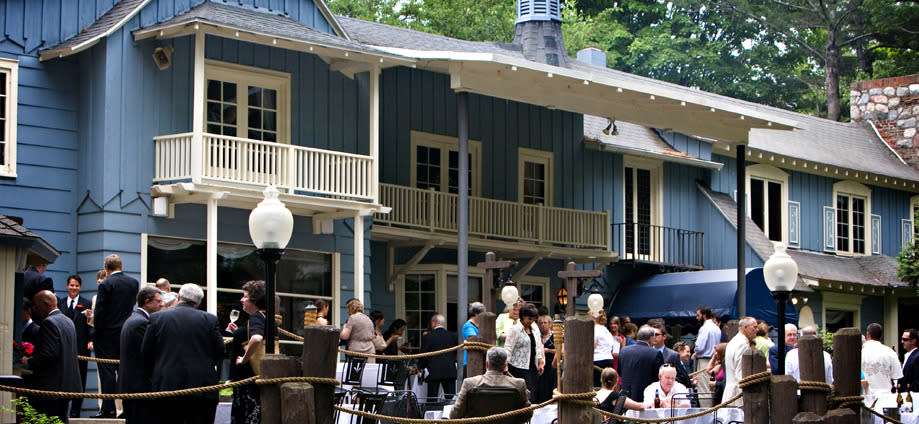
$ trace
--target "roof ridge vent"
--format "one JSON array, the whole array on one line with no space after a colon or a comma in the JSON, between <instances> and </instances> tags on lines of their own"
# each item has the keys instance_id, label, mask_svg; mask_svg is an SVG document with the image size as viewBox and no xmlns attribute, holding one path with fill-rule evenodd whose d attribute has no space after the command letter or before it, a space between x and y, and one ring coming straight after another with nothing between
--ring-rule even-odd
<instances>
[{"instance_id":1,"label":"roof ridge vent","mask_svg":"<svg viewBox=\"0 0 919 424\"><path fill-rule=\"evenodd\" d=\"M560 0L517 0L517 18L514 24L518 23L532 21L548 21L552 20L561 22L561 9Z\"/></svg>"}]
</instances>

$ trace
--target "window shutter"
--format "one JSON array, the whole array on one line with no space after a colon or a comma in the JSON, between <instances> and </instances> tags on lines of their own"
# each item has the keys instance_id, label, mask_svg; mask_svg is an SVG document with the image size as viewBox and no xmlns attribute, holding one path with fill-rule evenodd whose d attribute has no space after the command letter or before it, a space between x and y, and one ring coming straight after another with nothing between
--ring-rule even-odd
<instances>
[{"instance_id":1,"label":"window shutter","mask_svg":"<svg viewBox=\"0 0 919 424\"><path fill-rule=\"evenodd\" d=\"M871 217L871 254L881 254L881 216L872 214Z\"/></svg>"},{"instance_id":2,"label":"window shutter","mask_svg":"<svg viewBox=\"0 0 919 424\"><path fill-rule=\"evenodd\" d=\"M788 201L788 243L789 247L800 247L800 203L796 201Z\"/></svg>"},{"instance_id":3,"label":"window shutter","mask_svg":"<svg viewBox=\"0 0 919 424\"><path fill-rule=\"evenodd\" d=\"M835 252L836 238L836 208L829 206L823 206L823 213L824 237L823 247L824 251Z\"/></svg>"},{"instance_id":4,"label":"window shutter","mask_svg":"<svg viewBox=\"0 0 919 424\"><path fill-rule=\"evenodd\" d=\"M912 220L908 219L901 219L901 248L906 246L912 241L913 233L913 224Z\"/></svg>"}]
</instances>

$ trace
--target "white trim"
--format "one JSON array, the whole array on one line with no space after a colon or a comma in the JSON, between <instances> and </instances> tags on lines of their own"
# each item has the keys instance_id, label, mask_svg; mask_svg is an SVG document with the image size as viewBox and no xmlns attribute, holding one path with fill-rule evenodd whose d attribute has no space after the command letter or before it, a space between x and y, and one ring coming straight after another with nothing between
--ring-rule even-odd
<instances>
[{"instance_id":1,"label":"white trim","mask_svg":"<svg viewBox=\"0 0 919 424\"><path fill-rule=\"evenodd\" d=\"M554 153L550 151L545 151L519 147L518 152L518 202L524 203L524 183L525 164L528 162L543 165L545 169L544 180L544 206L554 206Z\"/></svg>"},{"instance_id":2,"label":"white trim","mask_svg":"<svg viewBox=\"0 0 919 424\"><path fill-rule=\"evenodd\" d=\"M206 81L210 79L237 83L237 137L248 138L248 99L246 87L251 86L273 89L277 92L276 106L277 120L277 143L290 144L290 97L290 74L283 72L208 59L204 60L205 68L205 79L202 94L202 124L201 131L206 132L207 123L206 110L207 97L206 93L207 87Z\"/></svg>"},{"instance_id":3,"label":"white trim","mask_svg":"<svg viewBox=\"0 0 919 424\"><path fill-rule=\"evenodd\" d=\"M52 49L40 52L40 60L44 61L51 58L68 56L90 48L103 38L107 38L120 29L143 9L152 0L145 0L137 5L127 14L120 20L104 32L86 40L67 49Z\"/></svg>"},{"instance_id":4,"label":"white trim","mask_svg":"<svg viewBox=\"0 0 919 424\"><path fill-rule=\"evenodd\" d=\"M449 181L449 151L459 151L458 138L413 130L410 134L411 138L410 161L410 187L417 187L417 146L423 146L441 149L440 181L441 186L438 191L447 192ZM470 196L481 197L481 157L482 145L481 141L469 139L469 153L471 157L469 168L471 173L470 190Z\"/></svg>"},{"instance_id":5,"label":"white trim","mask_svg":"<svg viewBox=\"0 0 919 424\"><path fill-rule=\"evenodd\" d=\"M641 157L627 156L623 156L623 174L626 168L644 169L650 171L651 209L651 225L663 225L663 161ZM623 211L622 222L625 222L625 206L625 190L623 190L623 196L622 201L624 206Z\"/></svg>"},{"instance_id":6,"label":"white trim","mask_svg":"<svg viewBox=\"0 0 919 424\"><path fill-rule=\"evenodd\" d=\"M18 103L18 69L19 65L18 60L0 58L0 73L7 74L6 88L6 109L7 114L5 124L0 130L4 132L5 163L0 163L0 176L5 177L17 177L17 131L18 121L17 117Z\"/></svg>"},{"instance_id":7,"label":"white trim","mask_svg":"<svg viewBox=\"0 0 919 424\"><path fill-rule=\"evenodd\" d=\"M549 288L551 283L549 277L533 276L527 276L517 281L518 286L523 285L535 286L539 287L542 292L542 305L544 305L551 308L554 299L549 297L550 295Z\"/></svg>"},{"instance_id":8,"label":"white trim","mask_svg":"<svg viewBox=\"0 0 919 424\"><path fill-rule=\"evenodd\" d=\"M860 313L862 300L864 296L822 291L822 313L821 317L822 323L822 329L826 331L826 313L827 309L846 311L853 312L853 325L857 328L863 328L861 324L861 318Z\"/></svg>"},{"instance_id":9,"label":"white trim","mask_svg":"<svg viewBox=\"0 0 919 424\"><path fill-rule=\"evenodd\" d=\"M787 204L788 223L787 234L789 247L800 248L801 236L800 215L801 211L800 202L796 201L791 201L789 200ZM792 237L792 230L794 230L794 237ZM795 213L791 213L793 209Z\"/></svg>"},{"instance_id":10,"label":"white trim","mask_svg":"<svg viewBox=\"0 0 919 424\"><path fill-rule=\"evenodd\" d=\"M872 212L871 203L871 189L860 183L847 180L836 182L833 186L832 206L836 211L837 198L841 195L849 197L850 201L849 208L849 251L841 251L834 248L835 252L840 255L866 256L871 255L871 216ZM865 235L864 244L864 252L860 253L854 252L853 231L853 225L851 201L853 197L865 200L864 223L864 231ZM838 245L839 233L835 234L836 244ZM836 223L838 227L838 219Z\"/></svg>"},{"instance_id":11,"label":"white trim","mask_svg":"<svg viewBox=\"0 0 919 424\"><path fill-rule=\"evenodd\" d=\"M769 207L769 203L776 200L768 198L768 183L772 182L781 184L780 206L781 218L781 240L772 240L788 245L788 233L789 227L787 207L789 201L788 197L789 183L788 184L789 174L778 168L770 165L760 164L747 166L747 172L745 184L746 194L747 214L752 220L752 214L751 179L758 179L764 181L764 203L765 207L764 216L764 224L768 227L761 230L768 236L768 231L769 217L768 213Z\"/></svg>"},{"instance_id":12,"label":"white trim","mask_svg":"<svg viewBox=\"0 0 919 424\"><path fill-rule=\"evenodd\" d=\"M917 211L919 211L919 195L915 195L910 198L910 202L908 208L908 217L906 220L910 222L913 234L906 235L901 235L901 239L906 240L912 241L915 235L916 230L916 226L915 217Z\"/></svg>"}]
</instances>

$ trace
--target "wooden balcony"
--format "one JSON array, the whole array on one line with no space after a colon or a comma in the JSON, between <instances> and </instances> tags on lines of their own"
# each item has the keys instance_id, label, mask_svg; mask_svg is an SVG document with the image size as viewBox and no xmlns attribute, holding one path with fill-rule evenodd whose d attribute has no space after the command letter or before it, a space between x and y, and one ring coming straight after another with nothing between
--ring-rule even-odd
<instances>
[{"instance_id":1,"label":"wooden balcony","mask_svg":"<svg viewBox=\"0 0 919 424\"><path fill-rule=\"evenodd\" d=\"M569 250L568 256L575 250L581 250L581 254L573 256L615 258L615 254L610 249L610 217L608 212L600 212L534 205L476 197L469 197L469 227L470 245L476 244L484 249L490 247L487 242L513 243L517 247L505 249L532 252L549 252L562 249ZM413 232L416 238L423 238L424 232L436 238L455 240L457 232L457 195L435 191L380 183L380 203L393 208L389 214L375 214L374 223L394 228L374 227L374 234L384 232L392 235L386 239L394 239L408 230Z\"/></svg>"},{"instance_id":2,"label":"wooden balcony","mask_svg":"<svg viewBox=\"0 0 919 424\"><path fill-rule=\"evenodd\" d=\"M155 137L155 168L154 183L168 183L190 181L199 184L218 184L236 186L251 186L255 188L274 185L286 193L363 202L373 202L375 195L374 159L369 156L220 135L203 133L199 142L195 143L194 132Z\"/></svg>"}]
</instances>

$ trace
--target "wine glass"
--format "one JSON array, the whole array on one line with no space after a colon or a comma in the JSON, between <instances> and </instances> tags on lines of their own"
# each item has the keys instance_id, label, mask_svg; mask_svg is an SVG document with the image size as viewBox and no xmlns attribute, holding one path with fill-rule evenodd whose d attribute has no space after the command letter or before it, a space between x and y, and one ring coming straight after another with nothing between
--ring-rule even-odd
<instances>
[{"instance_id":1,"label":"wine glass","mask_svg":"<svg viewBox=\"0 0 919 424\"><path fill-rule=\"evenodd\" d=\"M230 322L235 324L235 323L238 319L240 315L240 311L235 309L231 311L229 315Z\"/></svg>"}]
</instances>

